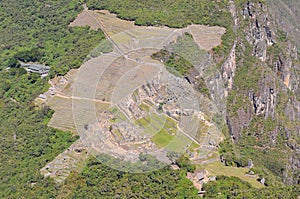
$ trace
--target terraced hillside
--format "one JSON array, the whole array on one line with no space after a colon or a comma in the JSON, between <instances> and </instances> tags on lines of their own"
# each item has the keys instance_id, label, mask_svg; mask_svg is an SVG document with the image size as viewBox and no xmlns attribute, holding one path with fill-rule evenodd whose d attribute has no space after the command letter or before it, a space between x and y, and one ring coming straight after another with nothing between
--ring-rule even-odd
<instances>
[{"instance_id":1,"label":"terraced hillside","mask_svg":"<svg viewBox=\"0 0 300 199\"><path fill-rule=\"evenodd\" d=\"M95 29L100 28L104 31L108 39L112 43L114 50L108 53L100 53L98 57L90 58L85 62L79 70L57 80L52 80L53 88L56 88L55 97L49 96L48 104L56 111L49 123L50 126L79 133L84 143L88 148L92 147L89 152L99 151L118 157L118 146L112 147L115 143L105 144L109 141L103 141L104 137L120 140L124 135L120 127L121 123L107 125L111 119L102 118L109 106L116 106L128 117L137 114L136 110L124 108L127 97L136 91L140 87L144 88L142 96L137 95L135 100L148 96L146 100L148 104L143 106L144 110L156 108L166 111L179 121L169 123L165 116L159 116L154 113L145 118L139 118L136 123L152 136L151 141L159 148L166 148L172 151L185 152L192 141L196 142L199 150L193 147L194 159L205 159L210 152L215 150L221 136L220 130L210 121L215 112L217 107L210 110L205 105L214 106L207 97L200 94L198 99L194 97L188 98L193 89L182 77L176 77L169 73L160 62L152 59L150 56L171 42L176 42L177 38L187 32L191 35L192 40L186 40L181 50L174 44L175 52L191 61L195 65L195 69L203 71L199 74L206 75L211 78L213 69L207 73L201 64L209 57L205 53L221 43L221 35L225 33L225 29L220 27L212 27L196 25L191 25L184 29L178 29L163 27L139 27L120 19L106 11L90 11L86 8L70 26L80 26L89 25ZM205 112L197 112L198 116L193 119L188 115L175 113L171 105L167 106L168 102L158 101L152 101L149 93L165 86L178 97L172 96L167 100L174 98L176 103L180 103L180 109L193 110L195 111L200 104ZM204 60L198 61L192 54L197 48ZM169 94L153 92L152 97L158 94L162 100ZM200 124L201 128L191 126L191 121L202 120L193 124ZM164 149L156 155L152 154L160 159L166 159L165 155L160 154ZM120 154L126 154L124 150L125 143L121 143ZM111 20L119 22L111 27ZM157 75L162 76L161 80L154 80ZM149 86L153 80L154 87ZM202 101L198 106L196 100ZM106 133L105 129L114 131ZM201 39L207 36L211 39ZM98 141L97 136L103 137ZM210 82L214 86L214 79ZM94 27L95 23L100 26ZM134 145L138 146L136 140ZM135 159L139 157L138 152ZM69 93L73 90L72 96Z\"/></svg>"}]
</instances>

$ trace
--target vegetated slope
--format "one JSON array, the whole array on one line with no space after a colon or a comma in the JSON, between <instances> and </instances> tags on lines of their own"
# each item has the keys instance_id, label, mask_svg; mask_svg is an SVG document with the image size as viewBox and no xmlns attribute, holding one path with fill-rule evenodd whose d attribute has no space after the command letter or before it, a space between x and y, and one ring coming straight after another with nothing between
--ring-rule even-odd
<instances>
[{"instance_id":1,"label":"vegetated slope","mask_svg":"<svg viewBox=\"0 0 300 199\"><path fill-rule=\"evenodd\" d=\"M91 158L88 162L86 167L83 172L79 174L75 174L68 179L62 188L58 198L133 198L147 198L151 199L162 198L197 198L198 194L192 183L186 178L186 172L193 170L187 158L184 158L180 160L182 164L181 170L172 170L167 168L152 172L136 174L127 173L120 171L114 170L100 163L97 159Z\"/></svg>"},{"instance_id":2,"label":"vegetated slope","mask_svg":"<svg viewBox=\"0 0 300 199\"><path fill-rule=\"evenodd\" d=\"M72 136L72 134L45 127L44 121L47 121L51 116L51 112L46 108L41 110L37 110L28 103L17 103L11 102L8 98L1 102L0 115L2 119L0 123L1 129L1 135L0 150L1 154L0 175L1 182L0 187L0 198L33 198L42 196L45 198L53 197L56 193L55 184L48 179L43 179L39 171L46 163L54 158L66 148L70 146L77 138Z\"/></svg>"},{"instance_id":3,"label":"vegetated slope","mask_svg":"<svg viewBox=\"0 0 300 199\"><path fill-rule=\"evenodd\" d=\"M229 129L230 137L221 147L221 151L224 156L226 165L231 165L246 166L249 158L253 160L255 165L253 171L266 181L266 185L299 184L299 137L300 129L299 78L300 67L297 48L292 38L288 37L286 33L273 21L268 12L267 4L263 2L253 1L239 1L237 5L238 20L236 56L236 62L235 66L231 65L223 68L225 74L233 75L233 86L229 93L227 107L228 117L227 121Z\"/></svg>"},{"instance_id":4,"label":"vegetated slope","mask_svg":"<svg viewBox=\"0 0 300 199\"><path fill-rule=\"evenodd\" d=\"M94 0L87 0L87 5L90 9L95 10L108 10L117 14L120 18L128 20L134 20L136 25L151 25L153 26L158 25L181 28L193 23L196 24L223 26L229 25L231 23L232 19L229 14L227 9L228 3L227 1L222 1L196 0L197 1L189 0L181 0L171 1L173 0L159 1L155 0L151 1L141 0L143 1L126 0L122 1L114 0L106 0L102 1Z\"/></svg>"},{"instance_id":5,"label":"vegetated slope","mask_svg":"<svg viewBox=\"0 0 300 199\"><path fill-rule=\"evenodd\" d=\"M74 20L78 13L82 10L82 6L76 1L70 1L63 6L62 2L56 1L49 1L45 2L35 1L26 1L22 2L12 1L1 1L0 4L0 25L0 32L1 36L0 41L1 44L0 59L3 66L8 65L9 61L15 58L24 62L33 61L38 61L51 66L51 74L54 75L58 74L62 75L72 68L78 68L82 63L86 56L93 48L97 44L104 38L104 34L100 31L91 31L88 27L84 28L74 27L68 28L69 23Z\"/></svg>"},{"instance_id":6,"label":"vegetated slope","mask_svg":"<svg viewBox=\"0 0 300 199\"><path fill-rule=\"evenodd\" d=\"M300 187L295 185L296 186L280 187L270 187L272 188L267 187L259 189L255 189L251 188L249 184L240 180L240 179L236 177L218 176L217 180L204 185L204 190L206 190L205 198L221 199L222 198L248 198L252 199L271 198L276 198L293 199L299 196Z\"/></svg>"},{"instance_id":7,"label":"vegetated slope","mask_svg":"<svg viewBox=\"0 0 300 199\"><path fill-rule=\"evenodd\" d=\"M276 1L269 2L271 6L267 7L266 1L236 1L235 25L237 46L232 49L232 53L228 60L222 66L223 78L228 78L228 89L227 110L228 138L220 145L220 151L224 164L230 166L247 166L250 158L254 163L254 167L250 170L252 174L259 176L260 180L266 187L262 189L248 189L236 179L230 179L222 177L217 177L217 181L209 183L203 189L208 192L203 197L208 198L295 198L300 196L299 178L300 164L299 144L300 124L300 106L299 99L300 67L297 42L298 38L293 30L297 29L297 24L293 25L293 20L286 24L280 24L281 20L285 22L290 15L297 19L297 14L286 10ZM289 5L297 6L297 2L289 1ZM300 7L289 8L296 11ZM273 12L281 12L274 17Z\"/></svg>"},{"instance_id":8,"label":"vegetated slope","mask_svg":"<svg viewBox=\"0 0 300 199\"><path fill-rule=\"evenodd\" d=\"M269 9L268 9L272 17L278 24L280 28L286 32L289 36L293 38L293 39L297 44L299 50L300 46L300 26L299 22L300 14L300 1L296 0L266 0Z\"/></svg>"},{"instance_id":9,"label":"vegetated slope","mask_svg":"<svg viewBox=\"0 0 300 199\"><path fill-rule=\"evenodd\" d=\"M101 41L105 36L99 31L91 31L87 28L67 28L69 22L74 19L81 10L81 6L75 1L46 1L13 1L0 1L0 4L0 79L0 113L1 117L0 168L0 198L52 198L58 193L54 183L48 179L41 177L39 169L68 147L78 138L69 133L56 130L46 126L53 112L46 107L37 108L33 106L33 99L48 88L47 79L42 79L36 74L29 74L17 64L16 58L22 61L36 61L43 62L51 66L53 74L63 74L71 68L80 66L84 58L97 42Z\"/></svg>"}]
</instances>

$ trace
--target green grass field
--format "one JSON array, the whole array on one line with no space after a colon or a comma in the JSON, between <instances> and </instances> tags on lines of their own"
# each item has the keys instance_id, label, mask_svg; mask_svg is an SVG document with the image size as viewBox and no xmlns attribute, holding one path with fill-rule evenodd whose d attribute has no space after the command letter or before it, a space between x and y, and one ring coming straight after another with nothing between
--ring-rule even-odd
<instances>
[{"instance_id":1,"label":"green grass field","mask_svg":"<svg viewBox=\"0 0 300 199\"><path fill-rule=\"evenodd\" d=\"M163 129L161 130L151 138L152 143L153 142L158 146L156 147L162 148L168 145L170 141L175 137L173 136L169 133L168 133L166 129Z\"/></svg>"},{"instance_id":2,"label":"green grass field","mask_svg":"<svg viewBox=\"0 0 300 199\"><path fill-rule=\"evenodd\" d=\"M247 168L241 168L225 166L218 161L212 163L201 165L197 165L197 169L204 169L208 171L211 175L217 175L234 176L239 178L250 183L253 187L258 188L264 187L261 183L256 180L256 178L245 176L245 173L250 170Z\"/></svg>"},{"instance_id":3,"label":"green grass field","mask_svg":"<svg viewBox=\"0 0 300 199\"><path fill-rule=\"evenodd\" d=\"M159 130L159 132L154 135L151 139L156 145L160 148L166 147L173 151L177 151L177 149L182 148L179 146L185 146L186 140L185 136L181 135L178 134L176 122L172 119L163 115L162 114L164 121L163 127ZM158 116L156 113L156 115L154 118L158 119L157 116Z\"/></svg>"},{"instance_id":4,"label":"green grass field","mask_svg":"<svg viewBox=\"0 0 300 199\"><path fill-rule=\"evenodd\" d=\"M154 113L151 113L147 116L136 121L135 123L139 125L144 128L144 133L147 135L153 136L162 129L163 129L166 122L166 117L163 115L157 115L159 114L152 112Z\"/></svg>"},{"instance_id":5,"label":"green grass field","mask_svg":"<svg viewBox=\"0 0 300 199\"><path fill-rule=\"evenodd\" d=\"M187 137L184 135L180 133L178 133L177 136L175 136L173 140L169 144L166 148L167 148L172 151L179 152L177 153L185 152L186 150L190 145L192 141Z\"/></svg>"}]
</instances>

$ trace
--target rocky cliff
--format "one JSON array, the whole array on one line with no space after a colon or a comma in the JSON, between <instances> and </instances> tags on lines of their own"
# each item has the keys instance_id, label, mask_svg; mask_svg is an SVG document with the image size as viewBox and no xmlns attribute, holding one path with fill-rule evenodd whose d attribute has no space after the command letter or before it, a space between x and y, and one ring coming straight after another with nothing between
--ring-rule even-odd
<instances>
[{"instance_id":1,"label":"rocky cliff","mask_svg":"<svg viewBox=\"0 0 300 199\"><path fill-rule=\"evenodd\" d=\"M245 1L230 7L235 22L234 27L236 34L236 38L235 43L228 58L222 66L223 79L226 84L228 100L227 107L227 123L230 135L234 142L237 150L236 155L254 159L255 165L260 165L262 170L266 169L271 172L260 172L267 177L267 183L271 183L272 176L280 176L284 184L299 184L300 158L300 101L300 91L299 87L300 79L300 63L298 55L298 50L297 41L291 36L290 32L294 27L290 27L286 32L276 19L275 21L276 16L270 10L269 4L264 1Z\"/></svg>"}]
</instances>

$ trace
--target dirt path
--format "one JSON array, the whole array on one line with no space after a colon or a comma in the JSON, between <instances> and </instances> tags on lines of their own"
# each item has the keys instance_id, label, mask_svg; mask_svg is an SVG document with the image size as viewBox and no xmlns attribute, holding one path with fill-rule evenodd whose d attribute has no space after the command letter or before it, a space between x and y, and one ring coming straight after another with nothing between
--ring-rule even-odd
<instances>
[{"instance_id":1,"label":"dirt path","mask_svg":"<svg viewBox=\"0 0 300 199\"><path fill-rule=\"evenodd\" d=\"M105 36L119 53L122 55L124 55L124 53L115 42L116 41L113 41L105 29L104 26L101 21L93 16L88 10L87 6L85 4L85 7L84 7L89 16L95 20L98 25L99 25Z\"/></svg>"},{"instance_id":2,"label":"dirt path","mask_svg":"<svg viewBox=\"0 0 300 199\"><path fill-rule=\"evenodd\" d=\"M94 99L88 98L78 97L72 96L68 96L63 93L57 93L56 96L59 97L67 99L80 100L86 100L94 102L98 102L107 104L111 104L111 103L106 101Z\"/></svg>"}]
</instances>

